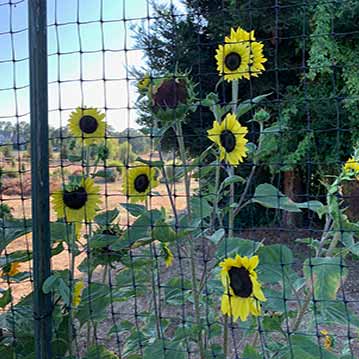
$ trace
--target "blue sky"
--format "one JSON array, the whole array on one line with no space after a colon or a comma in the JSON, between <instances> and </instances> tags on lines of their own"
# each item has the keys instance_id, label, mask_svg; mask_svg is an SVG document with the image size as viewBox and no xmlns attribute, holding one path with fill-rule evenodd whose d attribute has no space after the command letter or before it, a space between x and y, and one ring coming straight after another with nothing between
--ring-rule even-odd
<instances>
[{"instance_id":1,"label":"blue sky","mask_svg":"<svg viewBox=\"0 0 359 359\"><path fill-rule=\"evenodd\" d=\"M146 18L151 11L148 0L48 0L48 23L49 111L49 124L55 127L66 125L69 112L78 106L94 106L101 109L108 108L107 115L108 123L119 130L128 127L135 127L136 110L129 110L137 96L132 81L125 80L128 75L125 65L139 69L144 63L141 51L136 50L130 26L142 23L141 18ZM0 121L29 120L29 92L27 28L27 0L0 0ZM102 27L100 22L101 16L103 20ZM80 57L80 49L83 53Z\"/></svg>"}]
</instances>

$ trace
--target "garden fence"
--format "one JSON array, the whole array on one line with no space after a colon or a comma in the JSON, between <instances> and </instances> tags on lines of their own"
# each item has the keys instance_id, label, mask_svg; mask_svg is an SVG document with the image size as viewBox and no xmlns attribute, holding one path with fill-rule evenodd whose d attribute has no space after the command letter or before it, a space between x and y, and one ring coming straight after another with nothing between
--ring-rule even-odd
<instances>
[{"instance_id":1,"label":"garden fence","mask_svg":"<svg viewBox=\"0 0 359 359\"><path fill-rule=\"evenodd\" d=\"M254 359L350 359L359 358L359 214L359 2L355 0L182 0L155 1L141 0L0 0L0 353L2 358L157 359L217 358Z\"/></svg>"}]
</instances>

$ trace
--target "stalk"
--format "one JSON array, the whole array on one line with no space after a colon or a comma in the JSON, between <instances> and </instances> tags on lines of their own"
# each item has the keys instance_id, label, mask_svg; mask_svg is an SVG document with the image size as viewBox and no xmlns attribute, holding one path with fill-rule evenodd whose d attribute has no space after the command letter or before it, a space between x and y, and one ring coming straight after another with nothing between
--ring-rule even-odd
<instances>
[{"instance_id":1,"label":"stalk","mask_svg":"<svg viewBox=\"0 0 359 359\"><path fill-rule=\"evenodd\" d=\"M179 150L182 163L184 167L185 193L186 191L186 203L189 223L192 223L192 215L190 201L191 196L190 185L190 178L188 172L186 156L184 142L182 127L180 123L178 123L175 128L177 136L179 146ZM191 272L192 288L194 300L195 312L196 323L199 329L201 327L200 309L199 300L199 293L197 287L196 265L195 258L195 251L194 240L192 235L190 232L189 237L190 254L191 266ZM198 336L198 342L200 354L200 359L205 359L205 354L204 350L202 334L202 330L200 330Z\"/></svg>"}]
</instances>

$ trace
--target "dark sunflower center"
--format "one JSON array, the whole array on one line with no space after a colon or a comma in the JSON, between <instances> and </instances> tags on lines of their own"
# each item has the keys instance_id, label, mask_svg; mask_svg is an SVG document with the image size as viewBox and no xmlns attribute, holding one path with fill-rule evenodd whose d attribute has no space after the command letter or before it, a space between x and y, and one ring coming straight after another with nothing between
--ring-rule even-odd
<instances>
[{"instance_id":1,"label":"dark sunflower center","mask_svg":"<svg viewBox=\"0 0 359 359\"><path fill-rule=\"evenodd\" d=\"M79 126L82 132L89 134L93 133L97 130L98 126L98 122L97 122L96 118L93 117L88 115L85 115L80 119Z\"/></svg>"},{"instance_id":2,"label":"dark sunflower center","mask_svg":"<svg viewBox=\"0 0 359 359\"><path fill-rule=\"evenodd\" d=\"M145 174L141 174L135 178L134 185L136 191L141 193L145 192L148 188L150 183L148 176Z\"/></svg>"},{"instance_id":3,"label":"dark sunflower center","mask_svg":"<svg viewBox=\"0 0 359 359\"><path fill-rule=\"evenodd\" d=\"M233 267L227 272L229 273L230 281L230 285L235 295L240 297L247 298L252 294L252 284L248 270L243 267L239 268L237 267Z\"/></svg>"},{"instance_id":4,"label":"dark sunflower center","mask_svg":"<svg viewBox=\"0 0 359 359\"><path fill-rule=\"evenodd\" d=\"M233 151L236 145L236 139L234 135L231 131L227 130L224 130L220 135L220 141L221 145L225 148L226 152L228 153Z\"/></svg>"},{"instance_id":5,"label":"dark sunflower center","mask_svg":"<svg viewBox=\"0 0 359 359\"><path fill-rule=\"evenodd\" d=\"M88 196L86 191L83 187L79 187L79 188L73 191L64 191L63 198L63 200L66 206L72 209L78 209L82 208L85 204L87 200Z\"/></svg>"},{"instance_id":6,"label":"dark sunflower center","mask_svg":"<svg viewBox=\"0 0 359 359\"><path fill-rule=\"evenodd\" d=\"M241 57L238 53L232 52L226 56L224 61L227 68L231 71L237 70L240 66L241 62Z\"/></svg>"}]
</instances>

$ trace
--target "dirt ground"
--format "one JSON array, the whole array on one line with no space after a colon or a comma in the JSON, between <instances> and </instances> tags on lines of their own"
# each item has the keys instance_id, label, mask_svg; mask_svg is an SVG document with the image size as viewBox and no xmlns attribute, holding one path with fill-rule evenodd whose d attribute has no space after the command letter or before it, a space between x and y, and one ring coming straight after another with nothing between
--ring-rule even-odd
<instances>
[{"instance_id":1,"label":"dirt ground","mask_svg":"<svg viewBox=\"0 0 359 359\"><path fill-rule=\"evenodd\" d=\"M294 254L294 269L301 273L303 260L307 258L310 254L306 246L295 242L295 238L304 238L315 235L310 231L298 229L277 228L255 228L237 233L243 238L262 241L267 244L281 243L290 247ZM115 336L109 337L107 333L114 323L124 320L134 320L136 304L142 309L149 308L149 300L140 298L136 303L132 301L121 304L117 303L109 310L108 319L98 326L96 335L99 342L118 352L123 345L123 339ZM129 226L133 220L119 204L126 203L126 197L121 194L121 179L113 183L98 182L101 189L102 199L101 210L112 209L116 207L120 209L120 225ZM341 290L342 295L348 302L351 309L359 316L359 265L358 261L347 260L349 275ZM164 283L170 278L176 276L183 276L189 278L189 261L185 258L180 259L176 253L174 263L170 269L166 269L163 263L159 263L158 279L160 283ZM1 199L12 208L14 217L19 218L31 218L31 195L23 196L15 195L9 196L3 195ZM156 208L164 207L170 211L170 205L165 186L161 183L155 190L159 193L150 199L150 208ZM12 293L15 303L19 301L21 297L31 292L31 279L20 283L11 283ZM31 233L18 239L6 248L8 253L18 250L31 250ZM172 189L176 194L176 207L179 212L185 208L185 191L183 183L176 183ZM62 269L69 266L70 259L67 250L52 258L52 269ZM163 313L179 320L192 315L192 307L178 308ZM199 271L203 269L204 264L203 247L200 243L197 248L197 260ZM353 353L359 358L358 333L352 332L353 340L351 341ZM348 329L342 328L332 328L339 341L348 336ZM79 332L77 343L81 354L86 345L85 341L86 333ZM94 281L102 281L103 271L100 267L94 274ZM31 262L21 264L21 270L31 272ZM82 168L79 166L73 166L69 168L70 173ZM0 282L1 288L6 289L9 283ZM84 254L78 257L78 264L84 259ZM51 221L56 219L52 210L51 212ZM115 276L120 267L113 271L112 276ZM213 259L209 255L207 266ZM235 346L230 345L234 355ZM77 272L76 276L81 276L81 272ZM163 297L163 286L160 293ZM61 183L57 179L57 184Z\"/></svg>"}]
</instances>

